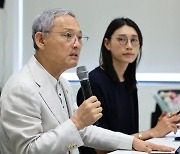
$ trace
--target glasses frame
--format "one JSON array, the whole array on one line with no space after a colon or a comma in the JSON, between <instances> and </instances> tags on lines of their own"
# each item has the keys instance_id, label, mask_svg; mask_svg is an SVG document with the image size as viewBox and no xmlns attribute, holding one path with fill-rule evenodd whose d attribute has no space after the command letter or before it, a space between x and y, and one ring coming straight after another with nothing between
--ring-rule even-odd
<instances>
[{"instance_id":1,"label":"glasses frame","mask_svg":"<svg viewBox=\"0 0 180 154\"><path fill-rule=\"evenodd\" d=\"M127 45L128 42L129 41L131 42L132 46L138 46L140 44L139 38L131 38L131 39L129 39L126 37L125 36L116 37L111 39L117 39L118 42L119 42L120 45ZM122 38L124 39L124 42L119 39L122 39ZM133 41L136 40L136 42ZM133 42L134 42L134 43ZM136 43L137 42L137 43Z\"/></svg>"},{"instance_id":2,"label":"glasses frame","mask_svg":"<svg viewBox=\"0 0 180 154\"><path fill-rule=\"evenodd\" d=\"M62 36L66 38L67 43L69 43L74 44L77 39L78 41L82 46L83 44L84 46L85 42L86 44L89 39L89 37L85 35L81 35L73 34L73 33L68 31L66 32L59 32L49 31L45 31L45 33L57 33L61 35L59 36Z\"/></svg>"}]
</instances>

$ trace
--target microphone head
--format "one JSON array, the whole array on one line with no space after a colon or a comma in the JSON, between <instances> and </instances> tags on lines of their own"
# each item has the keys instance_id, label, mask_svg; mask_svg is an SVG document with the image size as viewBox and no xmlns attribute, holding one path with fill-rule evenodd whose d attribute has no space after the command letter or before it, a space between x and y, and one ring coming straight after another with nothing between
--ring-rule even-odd
<instances>
[{"instance_id":1,"label":"microphone head","mask_svg":"<svg viewBox=\"0 0 180 154\"><path fill-rule=\"evenodd\" d=\"M87 71L85 66L81 66L77 67L77 71L76 69L77 75L80 81L83 80L89 79L88 78L88 71Z\"/></svg>"}]
</instances>

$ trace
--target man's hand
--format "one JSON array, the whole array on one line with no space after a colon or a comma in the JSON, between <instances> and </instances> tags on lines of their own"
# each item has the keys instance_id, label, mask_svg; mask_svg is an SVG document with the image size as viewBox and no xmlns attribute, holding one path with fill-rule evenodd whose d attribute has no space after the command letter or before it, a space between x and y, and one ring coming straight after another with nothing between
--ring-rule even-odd
<instances>
[{"instance_id":1,"label":"man's hand","mask_svg":"<svg viewBox=\"0 0 180 154\"><path fill-rule=\"evenodd\" d=\"M89 98L82 103L74 114L71 118L71 119L75 124L78 130L83 129L85 127L95 123L96 121L102 117L102 112L101 114L102 110L101 103L98 101L96 96L93 96Z\"/></svg>"},{"instance_id":2,"label":"man's hand","mask_svg":"<svg viewBox=\"0 0 180 154\"><path fill-rule=\"evenodd\" d=\"M176 150L173 148L161 145L154 144L149 142L143 141L136 138L134 138L133 143L133 149L137 150L138 151L148 152L149 153L154 150L155 151L170 152Z\"/></svg>"}]
</instances>

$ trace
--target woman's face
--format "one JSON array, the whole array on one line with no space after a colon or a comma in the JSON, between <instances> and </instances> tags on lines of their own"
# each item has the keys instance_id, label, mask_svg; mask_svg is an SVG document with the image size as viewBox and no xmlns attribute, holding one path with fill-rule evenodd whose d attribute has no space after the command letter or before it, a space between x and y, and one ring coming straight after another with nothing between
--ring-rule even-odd
<instances>
[{"instance_id":1,"label":"woman's face","mask_svg":"<svg viewBox=\"0 0 180 154\"><path fill-rule=\"evenodd\" d=\"M107 49L111 52L113 63L114 63L123 64L121 63L127 64L132 63L137 57L140 51L140 48L138 35L134 28L126 25L124 25L116 30L111 37L111 38L109 41L106 37L104 41L104 42Z\"/></svg>"}]
</instances>

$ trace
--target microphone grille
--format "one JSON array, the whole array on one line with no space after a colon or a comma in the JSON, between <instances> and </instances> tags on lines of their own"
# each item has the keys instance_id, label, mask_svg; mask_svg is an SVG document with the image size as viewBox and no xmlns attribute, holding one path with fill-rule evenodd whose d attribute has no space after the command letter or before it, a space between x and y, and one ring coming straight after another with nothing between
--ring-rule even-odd
<instances>
[{"instance_id":1,"label":"microphone grille","mask_svg":"<svg viewBox=\"0 0 180 154\"><path fill-rule=\"evenodd\" d=\"M85 66L81 66L77 67L77 70L76 70L78 78L80 79L78 80L83 80L88 79L88 71L87 71Z\"/></svg>"}]
</instances>

